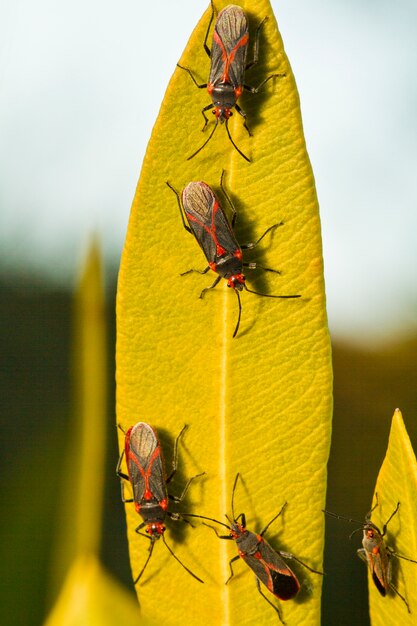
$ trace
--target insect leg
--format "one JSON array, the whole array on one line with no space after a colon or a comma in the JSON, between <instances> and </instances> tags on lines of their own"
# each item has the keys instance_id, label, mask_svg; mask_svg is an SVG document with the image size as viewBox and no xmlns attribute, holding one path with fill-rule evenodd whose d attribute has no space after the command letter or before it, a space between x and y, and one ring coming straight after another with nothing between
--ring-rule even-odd
<instances>
[{"instance_id":1,"label":"insect leg","mask_svg":"<svg viewBox=\"0 0 417 626\"><path fill-rule=\"evenodd\" d=\"M182 514L177 512L173 513L174 512L167 511L166 513L169 518L175 521L181 521L188 524L193 528L194 528L194 526L189 520L185 519Z\"/></svg>"},{"instance_id":2,"label":"insect leg","mask_svg":"<svg viewBox=\"0 0 417 626\"><path fill-rule=\"evenodd\" d=\"M268 19L268 17L265 17L259 24L256 30L254 40L253 53L253 57L252 61L246 64L245 71L246 71L252 67L257 64L258 60L259 52L259 42L260 30L263 25Z\"/></svg>"},{"instance_id":3,"label":"insect leg","mask_svg":"<svg viewBox=\"0 0 417 626\"><path fill-rule=\"evenodd\" d=\"M357 554L359 558L367 564L367 566L369 566L368 561L366 554L366 550L363 548L357 550Z\"/></svg>"},{"instance_id":4,"label":"insect leg","mask_svg":"<svg viewBox=\"0 0 417 626\"><path fill-rule=\"evenodd\" d=\"M195 272L201 274L205 274L210 270L210 266L207 266L204 270L192 269L190 269L180 274L182 276Z\"/></svg>"},{"instance_id":5,"label":"insect leg","mask_svg":"<svg viewBox=\"0 0 417 626\"><path fill-rule=\"evenodd\" d=\"M183 208L181 202L180 196L177 190L167 181L166 180L166 185L174 192L177 198L177 201L180 212L181 217L185 230L191 234L192 234L192 232L189 226L186 221L185 216L184 218Z\"/></svg>"},{"instance_id":6,"label":"insect leg","mask_svg":"<svg viewBox=\"0 0 417 626\"><path fill-rule=\"evenodd\" d=\"M236 111L243 117L244 121L244 127L247 131L249 136L253 136L248 126L247 125L247 116L246 114L236 102L235 107Z\"/></svg>"},{"instance_id":7,"label":"insect leg","mask_svg":"<svg viewBox=\"0 0 417 626\"><path fill-rule=\"evenodd\" d=\"M408 603L404 596L400 594L400 593L392 583L390 581L389 586L392 590L393 590L395 594L399 596L404 603L407 608L409 614L411 611Z\"/></svg>"},{"instance_id":8,"label":"insect leg","mask_svg":"<svg viewBox=\"0 0 417 626\"><path fill-rule=\"evenodd\" d=\"M118 462L116 468L116 475L120 478L127 480L129 480L129 476L121 471L121 466L125 453L125 451L124 448L118 460Z\"/></svg>"},{"instance_id":9,"label":"insect leg","mask_svg":"<svg viewBox=\"0 0 417 626\"><path fill-rule=\"evenodd\" d=\"M121 480L120 487L121 485L121 497L122 503L130 503L134 502L134 498L125 498L124 493L124 484Z\"/></svg>"},{"instance_id":10,"label":"insect leg","mask_svg":"<svg viewBox=\"0 0 417 626\"><path fill-rule=\"evenodd\" d=\"M129 481L129 479L128 475L121 471L121 464L124 457L125 451L126 450L123 450L119 458L116 469L116 473L119 478L122 479L120 482L121 492L121 499L123 503L130 503L134 501L134 499L132 498L125 498L124 495L124 484L123 480Z\"/></svg>"},{"instance_id":11,"label":"insect leg","mask_svg":"<svg viewBox=\"0 0 417 626\"><path fill-rule=\"evenodd\" d=\"M125 453L125 449L123 448L122 452L118 460L118 462L116 468L116 474L117 476L126 480L129 480L129 476L121 471L121 466ZM126 435L126 432L125 432L120 424L117 424L117 427L121 430L124 435Z\"/></svg>"},{"instance_id":12,"label":"insect leg","mask_svg":"<svg viewBox=\"0 0 417 626\"><path fill-rule=\"evenodd\" d=\"M205 292L214 288L220 282L221 278L221 276L218 276L210 287L204 288L200 294L199 298L202 299L203 299ZM206 272L202 272L200 273L204 273Z\"/></svg>"},{"instance_id":13,"label":"insect leg","mask_svg":"<svg viewBox=\"0 0 417 626\"><path fill-rule=\"evenodd\" d=\"M278 551L278 554L284 558L294 560L313 573L320 574L318 575L323 575L323 572L321 572L312 568L308 565L296 557L291 553L280 551Z\"/></svg>"},{"instance_id":14,"label":"insect leg","mask_svg":"<svg viewBox=\"0 0 417 626\"><path fill-rule=\"evenodd\" d=\"M264 271L268 271L273 272L281 275L281 271L270 268L267 268L258 264L255 262L245 262L241 264L248 269L260 269Z\"/></svg>"},{"instance_id":15,"label":"insect leg","mask_svg":"<svg viewBox=\"0 0 417 626\"><path fill-rule=\"evenodd\" d=\"M287 501L286 503L285 501L280 510L270 521L264 528L261 532L259 536L263 536L270 526L282 513L284 509L287 505Z\"/></svg>"},{"instance_id":16,"label":"insect leg","mask_svg":"<svg viewBox=\"0 0 417 626\"><path fill-rule=\"evenodd\" d=\"M387 521L384 525L382 531L382 536L384 536L386 532L387 527L392 518L393 518L398 511L399 510L400 502L397 502L397 505L395 509Z\"/></svg>"},{"instance_id":17,"label":"insect leg","mask_svg":"<svg viewBox=\"0 0 417 626\"><path fill-rule=\"evenodd\" d=\"M140 532L140 529L147 525L145 524L147 523L143 522L142 523L138 525L135 529L135 531L136 533L149 539L151 539L152 538L148 535Z\"/></svg>"},{"instance_id":18,"label":"insect leg","mask_svg":"<svg viewBox=\"0 0 417 626\"><path fill-rule=\"evenodd\" d=\"M283 225L283 221L275 224L270 227L259 237L257 241L244 244L241 244L241 249L251 249L255 248L268 233L273 230Z\"/></svg>"},{"instance_id":19,"label":"insect leg","mask_svg":"<svg viewBox=\"0 0 417 626\"><path fill-rule=\"evenodd\" d=\"M391 555L396 557L413 563L417 563L417 561L404 556L397 553L387 546L386 546L388 550Z\"/></svg>"},{"instance_id":20,"label":"insect leg","mask_svg":"<svg viewBox=\"0 0 417 626\"><path fill-rule=\"evenodd\" d=\"M375 504L367 514L366 513L365 519L367 522L371 520L371 518L373 511L377 508L379 503L378 500L378 493L375 493Z\"/></svg>"},{"instance_id":21,"label":"insect leg","mask_svg":"<svg viewBox=\"0 0 417 626\"><path fill-rule=\"evenodd\" d=\"M232 564L234 562L240 559L240 555L238 555L234 557L229 561L229 565L230 571L231 573L229 577L226 581L225 584L229 584L228 583L234 575Z\"/></svg>"},{"instance_id":22,"label":"insect leg","mask_svg":"<svg viewBox=\"0 0 417 626\"><path fill-rule=\"evenodd\" d=\"M207 83L199 84L196 79L192 72L189 68L184 67L177 63L177 67L187 72L196 86L196 87L200 89L207 88Z\"/></svg>"},{"instance_id":23,"label":"insect leg","mask_svg":"<svg viewBox=\"0 0 417 626\"><path fill-rule=\"evenodd\" d=\"M209 121L205 114L205 111L207 111L213 108L214 108L214 104L211 103L203 108L201 112L203 116L205 121L202 131L204 131Z\"/></svg>"},{"instance_id":24,"label":"insect leg","mask_svg":"<svg viewBox=\"0 0 417 626\"><path fill-rule=\"evenodd\" d=\"M187 425L184 425L180 432L177 436L174 445L174 450L172 462L172 468L171 472L165 481L167 485L170 481L171 481L177 470L178 452L178 443L181 438L187 427Z\"/></svg>"},{"instance_id":25,"label":"insect leg","mask_svg":"<svg viewBox=\"0 0 417 626\"><path fill-rule=\"evenodd\" d=\"M258 93L261 88L270 80L273 78L281 78L286 77L286 73L275 73L277 74L272 74L270 75L260 83L257 87L253 87L245 84L243 85L244 89L254 94Z\"/></svg>"},{"instance_id":26,"label":"insect leg","mask_svg":"<svg viewBox=\"0 0 417 626\"><path fill-rule=\"evenodd\" d=\"M237 217L237 212L235 207L232 201L227 192L223 182L225 174L225 170L223 168L220 181L220 186L224 195L228 202L232 210L232 214L231 225L232 229L234 228Z\"/></svg>"},{"instance_id":27,"label":"insect leg","mask_svg":"<svg viewBox=\"0 0 417 626\"><path fill-rule=\"evenodd\" d=\"M279 619L281 623L285 625L285 623L282 618L279 610L262 591L261 588L260 583L258 578L256 576L256 582L257 588L260 594L277 613Z\"/></svg>"},{"instance_id":28,"label":"insect leg","mask_svg":"<svg viewBox=\"0 0 417 626\"><path fill-rule=\"evenodd\" d=\"M186 492L187 492L189 487L193 480L206 474L204 473L206 472L202 472L190 478L187 482L180 496L175 496L169 495L169 497L172 501L177 502L181 502L185 496Z\"/></svg>"},{"instance_id":29,"label":"insect leg","mask_svg":"<svg viewBox=\"0 0 417 626\"><path fill-rule=\"evenodd\" d=\"M215 12L215 9L214 5L213 0L211 0L212 13L211 16L206 33L203 46L208 56L211 57L211 51L207 44L208 37L211 25L213 21Z\"/></svg>"}]
</instances>

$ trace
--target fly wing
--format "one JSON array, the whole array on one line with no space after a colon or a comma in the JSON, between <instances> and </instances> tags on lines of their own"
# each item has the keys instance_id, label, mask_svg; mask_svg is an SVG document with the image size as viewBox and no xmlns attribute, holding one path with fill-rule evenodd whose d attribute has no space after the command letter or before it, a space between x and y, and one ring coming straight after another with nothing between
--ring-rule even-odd
<instances>
[{"instance_id":1,"label":"fly wing","mask_svg":"<svg viewBox=\"0 0 417 626\"><path fill-rule=\"evenodd\" d=\"M219 13L214 29L212 46L211 51L211 63L209 83L214 85L220 82L230 82L235 88L241 86L243 82L246 63L247 48L249 38L247 20L245 14L241 8L235 5L229 5Z\"/></svg>"},{"instance_id":2,"label":"fly wing","mask_svg":"<svg viewBox=\"0 0 417 626\"><path fill-rule=\"evenodd\" d=\"M128 432L129 438L126 443L126 456L129 475L132 485L134 497L134 501L141 503L148 487L151 492L153 497L159 502L167 497L167 493L165 481L165 475L160 445L155 431L146 423L139 422Z\"/></svg>"},{"instance_id":3,"label":"fly wing","mask_svg":"<svg viewBox=\"0 0 417 626\"><path fill-rule=\"evenodd\" d=\"M258 545L258 551L253 555L246 555L242 557L258 578L267 588L273 595L282 600L287 600L293 598L299 591L300 585L295 575L282 558L264 539Z\"/></svg>"},{"instance_id":4,"label":"fly wing","mask_svg":"<svg viewBox=\"0 0 417 626\"><path fill-rule=\"evenodd\" d=\"M216 263L219 257L226 252L234 251L239 248L233 232L223 211L216 197L210 187L205 182L192 182L187 185L183 192L182 197L183 205L190 227L205 255L209 263Z\"/></svg>"}]
</instances>

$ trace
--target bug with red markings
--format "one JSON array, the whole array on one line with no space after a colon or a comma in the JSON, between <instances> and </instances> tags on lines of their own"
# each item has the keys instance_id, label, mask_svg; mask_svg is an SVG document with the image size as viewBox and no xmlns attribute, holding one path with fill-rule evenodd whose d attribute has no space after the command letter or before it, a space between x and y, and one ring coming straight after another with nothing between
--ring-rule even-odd
<instances>
[{"instance_id":1,"label":"bug with red markings","mask_svg":"<svg viewBox=\"0 0 417 626\"><path fill-rule=\"evenodd\" d=\"M144 573L153 551L155 541L161 538L170 553L182 566L189 573L200 582L204 582L183 564L168 545L165 539L165 518L168 517L173 520L179 520L189 523L180 513L168 511L169 500L181 503L192 481L203 474L199 474L189 479L181 495L177 497L168 494L167 487L177 470L178 443L186 428L184 425L175 442L171 473L166 476L161 447L155 430L148 423L140 422L129 428L125 435L125 444L117 465L116 472L121 481L121 494L123 503L134 502L136 511L144 521L134 530L139 534L150 539L149 554L141 571L134 581L136 585ZM133 498L124 498L124 481L129 481L132 487ZM123 473L121 469L122 462L125 456L128 474ZM146 526L146 534L139 532Z\"/></svg>"},{"instance_id":2,"label":"bug with red markings","mask_svg":"<svg viewBox=\"0 0 417 626\"><path fill-rule=\"evenodd\" d=\"M362 548L357 550L358 557L367 564L374 584L381 596L385 597L390 588L403 601L409 613L411 613L409 605L405 598L392 583L392 562L391 560L393 556L413 563L417 563L417 561L401 555L396 552L384 542L384 537L386 533L388 524L398 512L401 504L398 502L394 510L384 525L381 531L371 520L372 513L378 505L378 496L375 494L376 503L366 516L364 525L352 518L341 516L326 510L324 511L327 515L350 522L360 523L361 527L354 531L350 536L361 530L363 531Z\"/></svg>"},{"instance_id":3,"label":"bug with red markings","mask_svg":"<svg viewBox=\"0 0 417 626\"><path fill-rule=\"evenodd\" d=\"M232 219L230 224L219 202L211 188L202 181L189 183L184 189L181 198L179 193L167 182L168 187L176 194L178 204L184 228L195 237L205 255L209 265L203 270L192 269L182 273L184 275L193 272L203 274L207 273L210 269L218 274L212 285L202 290L199 298L203 298L206 291L214 288L222 278L226 279L227 285L235 291L238 301L238 320L233 334L235 338L239 328L241 316L241 304L239 292L245 290L256 295L272 298L287 299L299 298L301 295L277 295L261 293L247 288L246 279L242 268L257 269L280 274L279 271L264 267L254 262L243 262L242 250L255 248L267 234L283 224L282 222L270 226L255 242L244 244L239 244L234 233L237 213L223 185L225 171L223 170L220 183L221 188L233 212Z\"/></svg>"},{"instance_id":4,"label":"bug with red markings","mask_svg":"<svg viewBox=\"0 0 417 626\"><path fill-rule=\"evenodd\" d=\"M241 557L255 574L257 589L262 596L276 612L281 622L284 624L279 608L263 593L260 582L277 598L284 601L294 598L300 589L300 584L296 576L286 563L284 559L294 560L302 565L311 572L322 575L322 573L312 568L296 557L292 553L274 550L264 537L264 535L273 522L281 515L287 503L283 505L277 515L275 515L259 534L248 530L246 526L246 518L243 512L236 517L234 511L234 495L239 476L237 472L233 486L231 504L232 518L226 517L229 525L213 518L199 515L187 514L189 516L211 521L216 523L228 529L229 535L220 535L215 527L209 525L220 539L235 540L238 551L238 555L232 558L229 563L230 575L226 582L227 585L234 574L232 564Z\"/></svg>"},{"instance_id":5,"label":"bug with red markings","mask_svg":"<svg viewBox=\"0 0 417 626\"><path fill-rule=\"evenodd\" d=\"M244 12L238 5L228 5L219 13L214 27L212 45L211 50L207 44L208 37L215 11L213 1L211 0L212 12L206 33L203 46L205 51L210 58L210 71L208 83L199 84L191 70L178 64L177 66L187 72L197 87L201 89L206 87L213 102L202 109L202 114L205 121L203 131L209 122L205 112L211 109L216 119L215 125L210 135L200 148L190 156L188 160L192 158L202 150L212 137L219 123L225 125L229 139L234 147L246 161L251 161L237 146L231 136L228 126L228 121L232 115L232 107L244 118L244 126L250 137L251 133L246 123L246 114L237 103L244 89L255 95L273 77L285 77L285 74L273 74L264 79L256 88L244 83L245 72L258 63L260 30L267 18L264 18L258 26L255 35L253 57L252 61L248 63L246 61L249 38L248 22Z\"/></svg>"}]
</instances>

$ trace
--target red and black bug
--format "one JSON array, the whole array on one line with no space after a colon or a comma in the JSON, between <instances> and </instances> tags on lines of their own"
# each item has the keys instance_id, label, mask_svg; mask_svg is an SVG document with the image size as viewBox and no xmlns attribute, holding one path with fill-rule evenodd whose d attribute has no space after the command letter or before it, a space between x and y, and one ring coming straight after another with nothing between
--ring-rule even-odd
<instances>
[{"instance_id":1,"label":"red and black bug","mask_svg":"<svg viewBox=\"0 0 417 626\"><path fill-rule=\"evenodd\" d=\"M386 533L388 524L398 512L400 506L399 502L383 527L381 532L377 526L371 522L371 517L372 513L378 505L378 497L375 493L376 502L372 509L367 513L364 524L352 518L344 517L326 510L324 512L329 515L338 519L361 524L360 528L357 529L351 533L350 537L358 531L363 531L362 548L357 550L358 557L367 564L372 577L373 582L381 595L385 597L389 589L399 596L406 606L409 613L411 613L408 603L392 583L392 563L391 559L393 556L413 563L417 563L417 561L401 555L384 543L384 537Z\"/></svg>"},{"instance_id":2,"label":"red and black bug","mask_svg":"<svg viewBox=\"0 0 417 626\"><path fill-rule=\"evenodd\" d=\"M202 109L202 114L205 120L203 130L205 129L208 122L205 112L212 109L216 119L216 123L210 135L200 148L187 159L192 158L202 150L212 137L219 122L225 124L228 136L234 147L246 161L251 161L237 146L231 136L228 126L228 121L231 116L233 106L244 119L244 126L250 137L251 133L246 123L246 114L237 103L244 89L255 95L273 77L285 77L285 74L273 74L264 79L256 88L244 83L245 71L252 67L258 62L260 29L267 18L264 18L258 26L255 35L253 57L252 62L246 63L249 35L247 19L245 13L238 5L228 5L219 13L214 27L212 45L211 50L207 44L208 36L214 16L214 4L211 0L212 12L204 42L204 48L211 61L209 79L208 83L199 84L190 69L177 64L182 69L188 73L196 86L201 89L206 87L213 102Z\"/></svg>"},{"instance_id":3,"label":"red and black bug","mask_svg":"<svg viewBox=\"0 0 417 626\"><path fill-rule=\"evenodd\" d=\"M167 487L177 471L177 465L178 443L186 428L184 425L175 442L171 473L166 477L161 448L156 432L151 426L143 422L139 422L130 428L125 434L125 446L117 464L116 473L121 479L121 489L122 499L124 503L134 502L136 511L144 521L135 529L138 534L150 539L149 554L141 571L134 581L134 585L140 580L151 557L155 541L161 537L164 543L171 554L182 566L189 573L200 582L204 582L186 567L173 552L166 542L164 535L165 529L165 517L190 523L179 513L168 511L168 501L181 502L193 480L202 474L197 475L189 479L181 494L178 498L167 493ZM128 480L131 484L134 497L126 499L124 495L124 480ZM126 457L127 474L121 472L122 458ZM139 532L144 526L146 534Z\"/></svg>"},{"instance_id":4,"label":"red and black bug","mask_svg":"<svg viewBox=\"0 0 417 626\"><path fill-rule=\"evenodd\" d=\"M239 309L238 318L233 337L237 334L239 328L241 315L241 304L239 292L245 290L256 295L272 298L288 299L299 298L301 295L276 295L260 293L252 290L247 287L243 268L259 269L280 274L279 271L264 267L254 262L242 262L242 250L255 248L269 232L282 225L282 222L271 226L255 242L244 244L238 244L233 230L236 222L237 213L223 185L224 172L223 170L220 185L233 213L230 225L219 202L211 188L204 182L191 182L184 189L182 193L182 202L179 194L167 181L167 184L176 195L184 228L190 233L194 235L205 255L209 265L202 271L194 269L186 271L182 275L194 272L205 274L211 269L218 274L212 285L202 290L199 298L203 298L206 291L215 287L223 277L227 280L227 285L234 290L237 296Z\"/></svg>"},{"instance_id":5,"label":"red and black bug","mask_svg":"<svg viewBox=\"0 0 417 626\"><path fill-rule=\"evenodd\" d=\"M263 592L260 583L262 583L277 598L284 601L294 598L300 589L299 581L284 559L290 559L299 563L311 572L322 575L322 573L310 567L291 553L274 550L268 542L264 539L264 535L273 522L280 516L287 503L283 505L277 515L275 515L259 534L249 531L246 527L245 513L241 513L236 517L234 511L234 494L239 476L238 472L234 482L231 502L232 520L226 515L229 525L210 517L188 514L192 517L197 517L214 522L228 529L229 535L220 535L215 527L209 525L220 539L235 540L238 551L238 555L232 558L229 563L230 575L226 582L227 585L234 574L232 564L241 557L255 574L258 591L277 613L280 620L284 624L279 610Z\"/></svg>"}]
</instances>

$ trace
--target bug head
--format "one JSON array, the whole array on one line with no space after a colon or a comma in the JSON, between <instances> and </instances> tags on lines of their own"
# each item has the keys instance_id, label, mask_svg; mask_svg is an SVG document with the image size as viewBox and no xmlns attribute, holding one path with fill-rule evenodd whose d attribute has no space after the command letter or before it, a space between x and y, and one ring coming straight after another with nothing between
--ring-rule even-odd
<instances>
[{"instance_id":1,"label":"bug head","mask_svg":"<svg viewBox=\"0 0 417 626\"><path fill-rule=\"evenodd\" d=\"M159 539L164 533L166 529L166 528L163 523L159 522L154 522L156 523L151 523L147 525L146 529L146 533L154 540Z\"/></svg>"},{"instance_id":2,"label":"bug head","mask_svg":"<svg viewBox=\"0 0 417 626\"><path fill-rule=\"evenodd\" d=\"M364 548L367 552L374 553L378 553L382 542L382 535L380 531L374 524L368 522L362 527L363 535L362 544Z\"/></svg>"},{"instance_id":3,"label":"bug head","mask_svg":"<svg viewBox=\"0 0 417 626\"><path fill-rule=\"evenodd\" d=\"M226 518L228 522L229 526L230 537L234 540L238 539L246 532L245 521L239 522L237 518L232 520L227 514Z\"/></svg>"},{"instance_id":4,"label":"bug head","mask_svg":"<svg viewBox=\"0 0 417 626\"><path fill-rule=\"evenodd\" d=\"M212 112L216 119L220 124L222 124L230 118L233 114L230 108L222 106L215 106Z\"/></svg>"},{"instance_id":5,"label":"bug head","mask_svg":"<svg viewBox=\"0 0 417 626\"><path fill-rule=\"evenodd\" d=\"M240 274L236 274L227 279L227 285L228 287L236 290L241 291L244 289L245 283L246 278L245 277L241 272Z\"/></svg>"}]
</instances>

